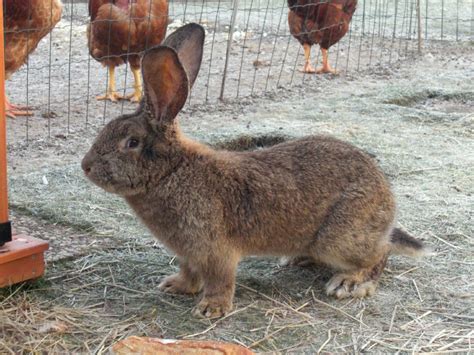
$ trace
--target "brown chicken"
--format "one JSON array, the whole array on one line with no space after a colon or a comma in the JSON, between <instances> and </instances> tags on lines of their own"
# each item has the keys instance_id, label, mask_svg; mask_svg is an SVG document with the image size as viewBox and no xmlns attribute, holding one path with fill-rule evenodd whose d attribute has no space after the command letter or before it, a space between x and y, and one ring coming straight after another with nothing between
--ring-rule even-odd
<instances>
[{"instance_id":1,"label":"brown chicken","mask_svg":"<svg viewBox=\"0 0 474 355\"><path fill-rule=\"evenodd\" d=\"M60 0L3 0L3 4L5 51L5 76L8 80L13 73L17 71L27 60L28 56L36 49L41 39L49 33L61 19L62 5ZM22 107L10 103L7 97L5 97L6 112L7 116L11 117L31 115L28 107Z\"/></svg>"},{"instance_id":2,"label":"brown chicken","mask_svg":"<svg viewBox=\"0 0 474 355\"><path fill-rule=\"evenodd\" d=\"M89 0L89 13L91 21L87 30L89 50L92 57L108 67L109 77L107 90L105 95L96 97L98 99L116 101L120 99L128 99L134 102L140 101L142 96L142 89L140 67L140 54L146 49L161 43L166 34L168 19L168 5L167 0ZM129 62L134 78L134 93L126 96L121 95L116 91L115 74L115 67L126 62Z\"/></svg>"},{"instance_id":3,"label":"brown chicken","mask_svg":"<svg viewBox=\"0 0 474 355\"><path fill-rule=\"evenodd\" d=\"M305 63L303 72L308 73L330 73L337 74L336 70L331 67L328 61L328 49L342 38L347 32L349 28L349 24L356 9L357 4L357 0L288 0L289 13L288 18L289 26L291 34L303 45L305 54ZM322 54L322 66L315 70L312 66L310 60L311 45L319 43Z\"/></svg>"}]
</instances>

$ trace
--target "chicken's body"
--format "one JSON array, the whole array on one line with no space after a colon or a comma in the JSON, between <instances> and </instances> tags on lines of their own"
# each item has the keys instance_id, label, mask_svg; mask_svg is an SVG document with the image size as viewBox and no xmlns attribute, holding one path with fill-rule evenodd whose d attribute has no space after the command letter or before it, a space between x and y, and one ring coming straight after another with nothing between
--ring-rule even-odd
<instances>
[{"instance_id":1,"label":"chicken's body","mask_svg":"<svg viewBox=\"0 0 474 355\"><path fill-rule=\"evenodd\" d=\"M124 98L137 102L142 98L142 90L140 68L140 54L147 49L160 44L165 37L168 20L168 5L167 0L89 0L89 13L91 21L87 31L89 48L91 56L109 68L109 80L106 95L97 97L100 99L107 99L114 101ZM131 95L124 97L117 93L115 85L115 67L126 62L129 63L135 79L135 92Z\"/></svg>"},{"instance_id":2,"label":"chicken's body","mask_svg":"<svg viewBox=\"0 0 474 355\"><path fill-rule=\"evenodd\" d=\"M28 57L37 47L41 39L51 32L51 31L60 20L62 11L62 5L60 0L4 0L4 6L3 10L4 20L5 60L5 75L7 80L15 72L26 62ZM12 104L5 96L6 112L8 116L12 117L24 115L31 115L27 108L22 108Z\"/></svg>"},{"instance_id":3,"label":"chicken's body","mask_svg":"<svg viewBox=\"0 0 474 355\"><path fill-rule=\"evenodd\" d=\"M357 0L288 0L288 5L289 9L288 20L291 34L303 45L305 52L305 61L304 72L309 73L337 73L329 64L327 55L327 51L331 46L339 41L348 31L350 22L357 6ZM310 62L310 54L311 46L317 42L320 46L323 58L323 66L314 70Z\"/></svg>"}]
</instances>

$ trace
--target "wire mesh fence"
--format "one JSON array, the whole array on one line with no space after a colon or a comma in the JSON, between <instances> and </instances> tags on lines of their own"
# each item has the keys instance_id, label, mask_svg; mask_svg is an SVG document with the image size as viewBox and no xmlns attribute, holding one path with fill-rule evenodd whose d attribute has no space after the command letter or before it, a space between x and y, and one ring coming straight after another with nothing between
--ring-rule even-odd
<instances>
[{"instance_id":1,"label":"wire mesh fence","mask_svg":"<svg viewBox=\"0 0 474 355\"><path fill-rule=\"evenodd\" d=\"M186 22L198 22L205 27L207 34L202 68L189 99L191 103L214 102L219 99L237 99L251 95L258 95L276 88L314 82L318 77L300 72L304 62L303 47L291 34L288 23L288 6L285 0L237 0L229 1L186 0L169 2L169 33ZM96 100L96 96L105 93L109 80L107 70L91 57L87 44L87 26L90 21L87 2L73 0L64 4L62 19L50 34L42 40L38 48L28 59L25 65L6 83L7 91L12 101L34 107L36 117L22 118L21 128L15 126L15 134L27 139L33 136L48 136L62 134L89 124L101 124L118 114L133 111L137 106L126 101L115 103ZM474 40L474 0L359 0L347 34L328 51L332 66L343 74L363 72L382 66L389 66L402 59L410 59L417 53L419 44L425 47L435 43L464 43ZM128 64L117 68L117 90L123 93L133 90L133 76ZM312 51L312 62L320 61L319 48L315 45ZM16 27L5 31L31 31L31 28ZM131 38L127 38L124 45L129 46Z\"/></svg>"}]
</instances>

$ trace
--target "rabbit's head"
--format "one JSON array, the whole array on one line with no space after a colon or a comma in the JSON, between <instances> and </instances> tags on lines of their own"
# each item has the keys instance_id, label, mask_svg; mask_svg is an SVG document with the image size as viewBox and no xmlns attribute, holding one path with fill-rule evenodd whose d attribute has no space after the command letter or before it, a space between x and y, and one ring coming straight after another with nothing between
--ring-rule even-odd
<instances>
[{"instance_id":1,"label":"rabbit's head","mask_svg":"<svg viewBox=\"0 0 474 355\"><path fill-rule=\"evenodd\" d=\"M196 24L189 24L182 27L169 36L161 46L154 47L145 53L142 60L142 67L145 95L138 110L133 114L121 116L108 123L99 134L91 148L82 161L82 167L87 177L93 182L107 191L125 196L130 196L147 191L147 185L172 172L174 164L180 156L179 132L175 118L186 102L189 90L196 78L201 64L205 34L203 28Z\"/></svg>"}]
</instances>

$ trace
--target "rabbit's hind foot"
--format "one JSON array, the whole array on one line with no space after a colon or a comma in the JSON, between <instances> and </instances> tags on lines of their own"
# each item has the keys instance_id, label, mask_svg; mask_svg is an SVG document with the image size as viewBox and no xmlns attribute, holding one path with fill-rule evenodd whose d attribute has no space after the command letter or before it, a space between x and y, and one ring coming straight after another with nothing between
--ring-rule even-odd
<instances>
[{"instance_id":1,"label":"rabbit's hind foot","mask_svg":"<svg viewBox=\"0 0 474 355\"><path fill-rule=\"evenodd\" d=\"M361 298L372 296L377 288L378 280L385 266L388 255L385 255L376 265L370 268L357 270L353 272L339 273L333 276L326 284L326 291L327 295L342 299L350 297Z\"/></svg>"},{"instance_id":2,"label":"rabbit's hind foot","mask_svg":"<svg viewBox=\"0 0 474 355\"><path fill-rule=\"evenodd\" d=\"M326 291L327 295L342 299L350 297L360 298L372 296L375 292L377 284L377 282L372 280L368 281L360 281L360 280L357 274L345 274L341 273L333 276L326 285Z\"/></svg>"},{"instance_id":3,"label":"rabbit's hind foot","mask_svg":"<svg viewBox=\"0 0 474 355\"><path fill-rule=\"evenodd\" d=\"M309 256L298 256L294 257L282 257L279 262L280 266L285 267L295 267L293 266L304 267L312 266L316 263L315 262L314 258Z\"/></svg>"}]
</instances>

